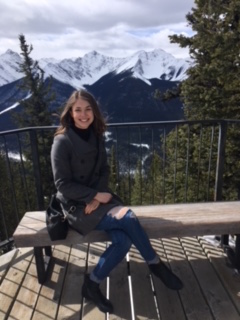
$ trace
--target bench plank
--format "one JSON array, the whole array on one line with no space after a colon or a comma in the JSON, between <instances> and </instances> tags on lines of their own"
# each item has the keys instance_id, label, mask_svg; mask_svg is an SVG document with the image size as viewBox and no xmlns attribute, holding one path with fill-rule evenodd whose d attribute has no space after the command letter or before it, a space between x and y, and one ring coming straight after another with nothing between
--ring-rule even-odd
<instances>
[{"instance_id":1,"label":"bench plank","mask_svg":"<svg viewBox=\"0 0 240 320\"><path fill-rule=\"evenodd\" d=\"M240 201L233 201L229 202L194 203L180 204L153 205L141 206L135 206L131 207L138 217L142 225L148 234L150 238L177 237L216 234L236 234L240 233ZM50 239L47 232L45 220L45 211L34 211L32 212L27 212L22 219L13 236L17 247L25 247L46 246L54 244L64 244L69 245L77 243L107 241L109 239L104 231L93 231L84 237L71 229L66 239L52 242Z\"/></svg>"},{"instance_id":2,"label":"bench plank","mask_svg":"<svg viewBox=\"0 0 240 320\"><path fill-rule=\"evenodd\" d=\"M191 203L183 204L155 205L139 206L131 207L138 217L143 227L146 231L150 239L159 238L166 238L220 234L240 234L240 201L233 201L231 202ZM66 240L51 241L46 227L45 216L45 211L37 211L35 212L27 212L23 217L13 235L14 240L17 247L34 247L34 253L36 262L38 278L39 283L43 284L46 280L47 270L45 267L50 265L44 263L51 258L51 246L61 244L68 245L97 242L101 242L110 240L106 232L94 230L85 236L81 235L70 228ZM236 254L235 261L236 266L240 264L239 258ZM44 259L43 250L45 251L45 257ZM237 253L239 249L236 248Z\"/></svg>"}]
</instances>

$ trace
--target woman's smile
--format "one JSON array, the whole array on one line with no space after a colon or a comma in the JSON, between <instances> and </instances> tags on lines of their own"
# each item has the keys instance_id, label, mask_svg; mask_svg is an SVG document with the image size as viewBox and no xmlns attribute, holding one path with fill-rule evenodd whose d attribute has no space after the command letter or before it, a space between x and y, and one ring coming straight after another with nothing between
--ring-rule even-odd
<instances>
[{"instance_id":1,"label":"woman's smile","mask_svg":"<svg viewBox=\"0 0 240 320\"><path fill-rule=\"evenodd\" d=\"M94 120L94 116L92 108L89 103L89 102L80 98L79 98L72 107L71 113L75 126L81 129L86 129L91 125Z\"/></svg>"}]
</instances>

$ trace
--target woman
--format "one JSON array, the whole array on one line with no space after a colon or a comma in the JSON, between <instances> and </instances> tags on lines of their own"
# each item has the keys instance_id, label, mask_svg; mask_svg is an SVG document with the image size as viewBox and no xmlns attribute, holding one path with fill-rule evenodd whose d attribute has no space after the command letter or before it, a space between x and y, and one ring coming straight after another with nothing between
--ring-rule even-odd
<instances>
[{"instance_id":1,"label":"woman","mask_svg":"<svg viewBox=\"0 0 240 320\"><path fill-rule=\"evenodd\" d=\"M85 276L82 292L83 297L94 302L102 312L113 313L113 307L110 301L104 297L100 290L99 285L126 255L133 243L149 266L151 272L161 279L166 286L174 290L180 290L183 286L181 280L168 269L166 265L162 262L153 249L147 236L134 213L128 207L124 206L120 199L109 190L108 185L109 170L103 136L106 129L106 125L97 103L92 95L84 90L73 92L66 104L60 119L61 126L56 131L51 153L51 158L54 180L57 190L57 197L66 208L77 202L80 207L76 215L72 214L70 222L71 226L84 235L93 230L104 230L110 235L112 242L100 258L98 263L90 275Z\"/></svg>"}]
</instances>

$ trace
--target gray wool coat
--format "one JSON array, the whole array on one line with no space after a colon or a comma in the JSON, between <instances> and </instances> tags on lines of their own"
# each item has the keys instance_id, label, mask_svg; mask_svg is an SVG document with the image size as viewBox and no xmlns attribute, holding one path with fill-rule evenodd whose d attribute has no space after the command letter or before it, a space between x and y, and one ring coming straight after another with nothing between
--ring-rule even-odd
<instances>
[{"instance_id":1,"label":"gray wool coat","mask_svg":"<svg viewBox=\"0 0 240 320\"><path fill-rule=\"evenodd\" d=\"M114 195L110 203L102 204L94 211L90 214L85 215L84 211L85 205L91 201L98 192L111 192L108 187L109 169L103 138L97 138L92 129L88 142L84 141L81 137L76 134L73 129L69 128L64 134L60 134L54 137L51 153L51 160L54 182L57 189L57 198L63 203L65 208L68 209L72 203L78 204L78 209L72 214L69 220L70 225L79 232L84 235L93 230L106 213L112 208L122 204L121 200Z\"/></svg>"}]
</instances>

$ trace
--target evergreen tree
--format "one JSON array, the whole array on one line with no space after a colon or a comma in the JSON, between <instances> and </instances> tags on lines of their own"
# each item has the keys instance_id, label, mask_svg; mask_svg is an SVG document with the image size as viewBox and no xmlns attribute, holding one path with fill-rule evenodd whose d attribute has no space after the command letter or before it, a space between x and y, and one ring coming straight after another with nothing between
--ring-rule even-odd
<instances>
[{"instance_id":1,"label":"evergreen tree","mask_svg":"<svg viewBox=\"0 0 240 320\"><path fill-rule=\"evenodd\" d=\"M24 77L21 82L20 88L25 94L25 99L18 102L22 107L21 112L15 114L14 118L19 127L32 127L52 125L52 121L50 108L50 104L55 97L55 95L52 89L51 79L45 80L44 76L44 72L39 65L38 62L33 60L30 55L33 49L33 46L26 43L25 36L21 34L19 37L21 52L23 58L21 63L19 63L19 72L23 73ZM29 184L27 189L32 190L32 196L29 197L36 200L34 180L30 177L34 177L33 170L33 156L31 146L35 145L37 148L39 159L40 174L43 191L43 195L47 202L52 193L53 186L50 161L50 153L53 137L53 132L44 133L42 130L34 131L30 132L31 138L27 135L25 138L24 144L26 148L24 148L25 165L29 176L27 180ZM33 200L33 207L36 208L36 205Z\"/></svg>"},{"instance_id":2,"label":"evergreen tree","mask_svg":"<svg viewBox=\"0 0 240 320\"><path fill-rule=\"evenodd\" d=\"M6 153L1 150L0 153L0 175L1 179L0 198L0 241L4 240L11 237L13 233L16 228L18 223L22 216L19 212L24 213L26 210L25 202L26 196L24 193L24 189L22 185L22 176L19 171L19 162L15 159L13 159L7 156ZM14 199L18 199L15 203Z\"/></svg>"},{"instance_id":3,"label":"evergreen tree","mask_svg":"<svg viewBox=\"0 0 240 320\"><path fill-rule=\"evenodd\" d=\"M162 160L161 157L156 153L158 152L154 151L152 157L152 159L148 174L146 180L146 189L145 198L148 204L157 204L164 203L165 199L164 198L164 194L163 189L164 191L163 170Z\"/></svg>"},{"instance_id":4,"label":"evergreen tree","mask_svg":"<svg viewBox=\"0 0 240 320\"><path fill-rule=\"evenodd\" d=\"M192 67L188 70L188 78L181 83L180 94L184 104L184 109L185 117L189 120L216 119L240 119L240 110L239 106L240 96L240 58L239 54L240 32L240 2L235 0L213 0L209 1L199 0L195 0L196 7L185 17L195 33L192 37L187 37L183 35L176 35L170 36L171 42L177 43L182 47L188 47L192 59L194 63ZM228 130L227 138L229 142L226 146L226 155L224 181L224 195L225 199L235 199L240 193L240 161L236 149L239 153L240 143L239 138L240 130L239 126L231 126ZM198 147L196 141L189 150L189 158L193 159ZM214 174L209 178L209 184L213 185ZM208 169L206 167L201 170L206 173ZM182 129L186 136L187 138L187 131ZM202 149L205 154L207 150L202 147ZM217 148L217 141L213 148ZM184 150L179 150L180 154ZM210 129L207 135L207 137L210 133Z\"/></svg>"},{"instance_id":5,"label":"evergreen tree","mask_svg":"<svg viewBox=\"0 0 240 320\"><path fill-rule=\"evenodd\" d=\"M134 185L132 190L131 199L131 205L139 205L144 203L143 198L144 193L143 190L144 180L143 182L142 165L141 160L138 160L134 176Z\"/></svg>"},{"instance_id":6,"label":"evergreen tree","mask_svg":"<svg viewBox=\"0 0 240 320\"><path fill-rule=\"evenodd\" d=\"M23 111L15 116L15 118L20 128L21 127L28 127L35 126L52 125L51 113L49 109L50 104L55 97L51 87L51 81L49 81L47 85L44 78L44 72L39 65L38 61L34 61L30 56L34 46L26 44L25 36L21 34L19 37L21 53L23 60L19 65L19 71L25 75L20 85L20 89L26 93L26 97L18 103L24 107L22 109Z\"/></svg>"},{"instance_id":7,"label":"evergreen tree","mask_svg":"<svg viewBox=\"0 0 240 320\"><path fill-rule=\"evenodd\" d=\"M167 146L166 151L166 155L167 161L165 178L166 188L166 203L180 202L213 201L214 199L215 176L216 172L217 154L218 131L214 126L210 127L204 127L201 125L197 124L195 125L187 125L177 126L175 130L168 134L166 141Z\"/></svg>"},{"instance_id":8,"label":"evergreen tree","mask_svg":"<svg viewBox=\"0 0 240 320\"><path fill-rule=\"evenodd\" d=\"M195 0L196 8L193 8L191 12L187 14L186 18L195 33L191 38L183 35L176 35L170 36L171 42L177 43L182 47L189 47L189 53L195 64L188 70L188 78L181 84L181 94L184 104L184 109L187 119L240 119L240 111L239 107L240 95L240 88L239 84L240 74L240 59L239 54L240 32L240 2L235 0L213 0L209 1L201 0Z\"/></svg>"},{"instance_id":9,"label":"evergreen tree","mask_svg":"<svg viewBox=\"0 0 240 320\"><path fill-rule=\"evenodd\" d=\"M119 184L118 177L118 171L117 167L116 154L115 150L114 145L112 145L110 155L109 163L110 169L109 186L112 191L116 193L118 192L118 182Z\"/></svg>"}]
</instances>

